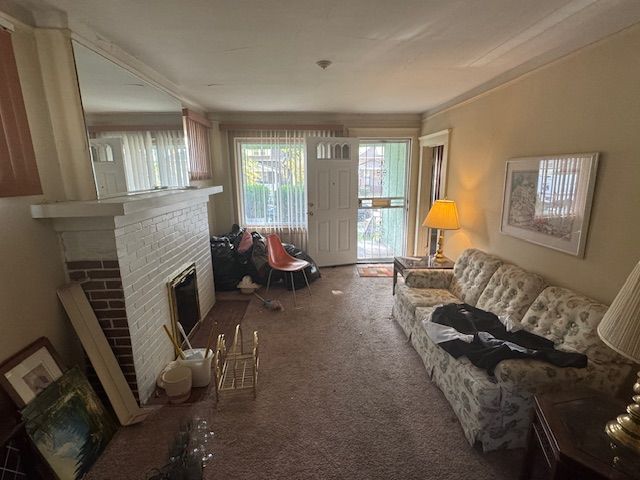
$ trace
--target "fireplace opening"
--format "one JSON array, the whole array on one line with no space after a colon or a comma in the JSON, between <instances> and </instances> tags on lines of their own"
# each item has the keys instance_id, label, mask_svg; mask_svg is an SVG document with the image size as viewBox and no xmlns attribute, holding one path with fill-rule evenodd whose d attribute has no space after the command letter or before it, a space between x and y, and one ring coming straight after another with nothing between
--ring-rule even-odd
<instances>
[{"instance_id":1,"label":"fireplace opening","mask_svg":"<svg viewBox=\"0 0 640 480\"><path fill-rule=\"evenodd\" d=\"M175 338L182 338L177 325L179 323L183 328L189 337L194 333L201 320L198 293L196 269L195 264L191 264L171 280L168 285L169 289L172 319L173 327Z\"/></svg>"}]
</instances>

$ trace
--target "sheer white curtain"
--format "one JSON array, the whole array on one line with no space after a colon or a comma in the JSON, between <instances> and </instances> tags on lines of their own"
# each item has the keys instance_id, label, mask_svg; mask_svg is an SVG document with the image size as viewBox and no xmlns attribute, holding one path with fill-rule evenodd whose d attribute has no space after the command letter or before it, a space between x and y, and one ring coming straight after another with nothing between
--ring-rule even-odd
<instances>
[{"instance_id":1,"label":"sheer white curtain","mask_svg":"<svg viewBox=\"0 0 640 480\"><path fill-rule=\"evenodd\" d=\"M233 143L232 150L235 154L239 203L239 220L242 225L266 235L272 233L277 233L283 242L292 243L305 251L307 247L307 206L305 138L309 136L335 136L336 130L270 130L260 129L235 131L231 132L229 137Z\"/></svg>"},{"instance_id":2,"label":"sheer white curtain","mask_svg":"<svg viewBox=\"0 0 640 480\"><path fill-rule=\"evenodd\" d=\"M184 135L183 131L178 130L172 131L162 131L152 132L156 137L158 165L159 174L161 185L178 186L189 186L189 171L187 153Z\"/></svg>"},{"instance_id":3,"label":"sheer white curtain","mask_svg":"<svg viewBox=\"0 0 640 480\"><path fill-rule=\"evenodd\" d=\"M181 187L189 185L188 161L184 133L180 130L152 130L150 131L127 131L101 132L98 137L117 137L122 139L124 167L129 191L145 190L160 186Z\"/></svg>"}]
</instances>

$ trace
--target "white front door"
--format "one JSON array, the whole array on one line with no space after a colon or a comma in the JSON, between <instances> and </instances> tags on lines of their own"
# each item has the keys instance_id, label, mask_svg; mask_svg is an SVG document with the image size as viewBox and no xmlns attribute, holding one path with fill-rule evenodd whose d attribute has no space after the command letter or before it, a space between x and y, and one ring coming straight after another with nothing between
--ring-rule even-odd
<instances>
[{"instance_id":1,"label":"white front door","mask_svg":"<svg viewBox=\"0 0 640 480\"><path fill-rule=\"evenodd\" d=\"M319 266L330 266L356 263L357 257L358 176L358 150L359 140L355 138L325 137L308 137L306 141L308 221L308 253Z\"/></svg>"},{"instance_id":2,"label":"white front door","mask_svg":"<svg viewBox=\"0 0 640 480\"><path fill-rule=\"evenodd\" d=\"M122 140L116 137L109 138L90 139L91 154L92 158L95 178L99 197L117 194L128 193L124 162L124 156Z\"/></svg>"}]
</instances>

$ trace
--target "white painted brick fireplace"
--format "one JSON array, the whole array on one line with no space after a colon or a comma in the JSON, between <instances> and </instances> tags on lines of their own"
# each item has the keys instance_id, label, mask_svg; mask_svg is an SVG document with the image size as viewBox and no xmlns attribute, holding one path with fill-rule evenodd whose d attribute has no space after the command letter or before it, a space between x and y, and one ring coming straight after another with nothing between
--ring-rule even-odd
<instances>
[{"instance_id":1,"label":"white painted brick fireplace","mask_svg":"<svg viewBox=\"0 0 640 480\"><path fill-rule=\"evenodd\" d=\"M196 265L200 311L204 317L215 302L213 278L210 249L207 204L210 195L222 191L221 186L196 190L181 190L89 202L70 202L32 206L32 215L36 218L53 218L53 226L59 234L69 278L82 284L95 312L126 377L141 403L145 403L154 392L157 377L166 364L174 358L174 349L162 329L162 325L172 326L167 283L192 262Z\"/></svg>"}]
</instances>

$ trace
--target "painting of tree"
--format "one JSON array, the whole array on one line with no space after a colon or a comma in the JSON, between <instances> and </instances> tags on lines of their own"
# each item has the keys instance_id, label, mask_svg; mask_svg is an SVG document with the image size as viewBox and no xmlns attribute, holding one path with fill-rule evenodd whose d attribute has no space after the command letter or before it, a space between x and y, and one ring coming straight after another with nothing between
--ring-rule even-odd
<instances>
[{"instance_id":1,"label":"painting of tree","mask_svg":"<svg viewBox=\"0 0 640 480\"><path fill-rule=\"evenodd\" d=\"M67 372L33 400L22 412L28 435L56 475L61 480L73 480L82 478L96 461L117 430L117 426L112 415L106 410L82 373L76 366Z\"/></svg>"}]
</instances>

